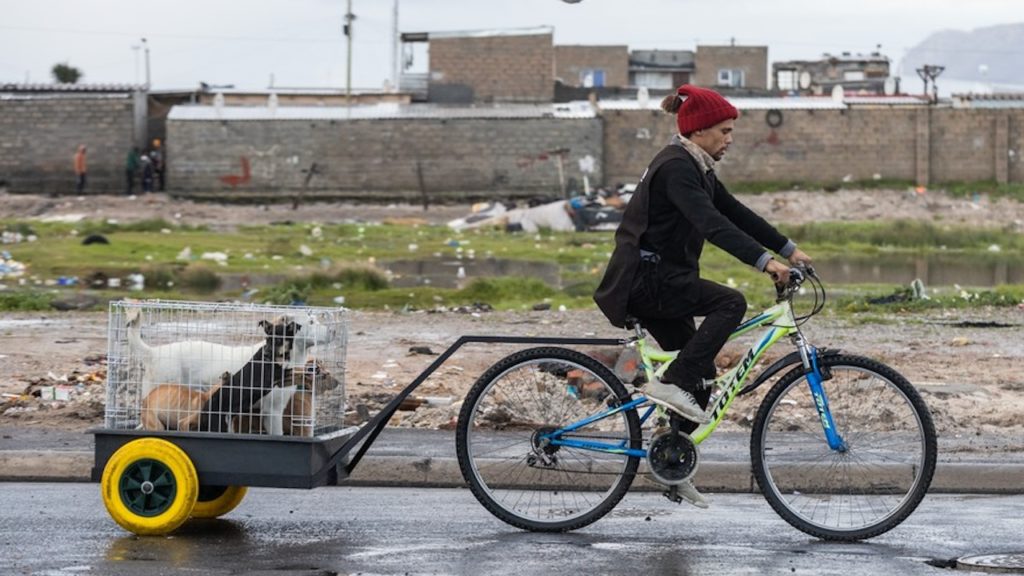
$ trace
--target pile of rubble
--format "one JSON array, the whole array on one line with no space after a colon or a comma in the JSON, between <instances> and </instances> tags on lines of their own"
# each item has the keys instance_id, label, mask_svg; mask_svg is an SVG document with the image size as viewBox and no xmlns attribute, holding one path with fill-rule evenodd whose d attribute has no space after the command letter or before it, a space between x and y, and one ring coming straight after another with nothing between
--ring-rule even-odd
<instances>
[{"instance_id":1,"label":"pile of rubble","mask_svg":"<svg viewBox=\"0 0 1024 576\"><path fill-rule=\"evenodd\" d=\"M103 417L105 404L106 356L94 356L86 358L86 364L97 367L92 370L75 370L68 374L58 375L51 372L44 376L29 380L21 393L5 393L0 396L0 416L7 418L24 418L45 417L50 414L58 414L88 421L98 422Z\"/></svg>"}]
</instances>

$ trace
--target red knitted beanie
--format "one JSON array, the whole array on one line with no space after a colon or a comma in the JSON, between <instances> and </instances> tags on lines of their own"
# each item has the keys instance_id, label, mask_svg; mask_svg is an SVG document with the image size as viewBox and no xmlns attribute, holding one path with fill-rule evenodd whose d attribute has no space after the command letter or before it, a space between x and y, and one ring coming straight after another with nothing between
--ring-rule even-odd
<instances>
[{"instance_id":1,"label":"red knitted beanie","mask_svg":"<svg viewBox=\"0 0 1024 576\"><path fill-rule=\"evenodd\" d=\"M685 98L677 112L677 123L680 134L686 135L696 131L712 127L725 120L738 118L739 114L736 108L717 92L687 84L679 87L677 91L678 96Z\"/></svg>"}]
</instances>

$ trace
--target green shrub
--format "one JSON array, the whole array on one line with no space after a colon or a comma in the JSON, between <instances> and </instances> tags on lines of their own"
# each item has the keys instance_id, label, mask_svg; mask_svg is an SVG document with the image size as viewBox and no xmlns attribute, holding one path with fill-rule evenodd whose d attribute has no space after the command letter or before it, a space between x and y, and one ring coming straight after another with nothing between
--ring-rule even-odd
<instances>
[{"instance_id":1,"label":"green shrub","mask_svg":"<svg viewBox=\"0 0 1024 576\"><path fill-rule=\"evenodd\" d=\"M191 291L202 294L209 294L218 290L222 284L222 280L220 276L212 270L204 266L189 266L180 272L176 283L179 288L186 291Z\"/></svg>"},{"instance_id":2,"label":"green shrub","mask_svg":"<svg viewBox=\"0 0 1024 576\"><path fill-rule=\"evenodd\" d=\"M0 292L0 311L41 311L50 310L53 299L53 294L29 290L25 291L20 290L16 291L4 291Z\"/></svg>"}]
</instances>

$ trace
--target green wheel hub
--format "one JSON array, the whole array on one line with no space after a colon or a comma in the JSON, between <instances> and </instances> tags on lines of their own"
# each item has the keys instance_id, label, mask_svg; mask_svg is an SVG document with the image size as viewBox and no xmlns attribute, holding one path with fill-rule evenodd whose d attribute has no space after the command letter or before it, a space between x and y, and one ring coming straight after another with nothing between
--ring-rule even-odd
<instances>
[{"instance_id":1,"label":"green wheel hub","mask_svg":"<svg viewBox=\"0 0 1024 576\"><path fill-rule=\"evenodd\" d=\"M177 485L171 470L161 462L151 459L140 459L127 467L119 482L119 490L121 499L127 508L139 516L152 517L157 516L166 511L174 501L177 493Z\"/></svg>"}]
</instances>

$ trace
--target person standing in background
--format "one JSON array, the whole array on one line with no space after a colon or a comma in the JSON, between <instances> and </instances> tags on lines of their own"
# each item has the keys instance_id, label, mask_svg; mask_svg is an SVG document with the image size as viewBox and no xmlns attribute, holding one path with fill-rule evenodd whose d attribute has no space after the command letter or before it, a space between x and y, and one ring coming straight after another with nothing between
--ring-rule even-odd
<instances>
[{"instance_id":1,"label":"person standing in background","mask_svg":"<svg viewBox=\"0 0 1024 576\"><path fill-rule=\"evenodd\" d=\"M137 146L131 149L127 155L125 167L126 183L126 190L125 195L133 195L134 181L135 176L138 171L140 163L140 152Z\"/></svg>"},{"instance_id":2,"label":"person standing in background","mask_svg":"<svg viewBox=\"0 0 1024 576\"><path fill-rule=\"evenodd\" d=\"M73 160L74 169L76 177L76 194L82 194L84 191L86 183L87 163L86 157L87 147L83 144L81 144L74 155Z\"/></svg>"},{"instance_id":3,"label":"person standing in background","mask_svg":"<svg viewBox=\"0 0 1024 576\"><path fill-rule=\"evenodd\" d=\"M165 167L161 139L157 138L152 140L152 148L149 155L157 181L159 191L164 191L165 187Z\"/></svg>"},{"instance_id":4,"label":"person standing in background","mask_svg":"<svg viewBox=\"0 0 1024 576\"><path fill-rule=\"evenodd\" d=\"M141 184L143 193L149 193L153 192L154 176L155 171L154 168L154 164L149 156L141 156L142 173Z\"/></svg>"}]
</instances>

